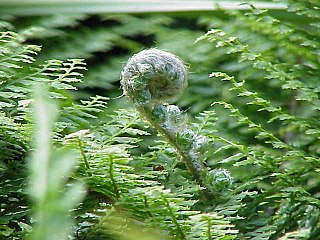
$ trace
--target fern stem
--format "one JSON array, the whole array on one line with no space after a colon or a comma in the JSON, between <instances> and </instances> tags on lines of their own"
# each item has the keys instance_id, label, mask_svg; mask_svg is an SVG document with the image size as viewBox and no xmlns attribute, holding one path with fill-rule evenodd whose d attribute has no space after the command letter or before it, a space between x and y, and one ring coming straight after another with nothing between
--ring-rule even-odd
<instances>
[{"instance_id":1,"label":"fern stem","mask_svg":"<svg viewBox=\"0 0 320 240\"><path fill-rule=\"evenodd\" d=\"M201 158L208 140L203 136L198 135L189 128L186 120L182 114L179 108L174 105L166 105L167 102L181 94L187 84L187 76L186 69L181 60L174 55L170 53L156 49L150 49L139 52L130 59L121 74L121 82L124 92L133 103L138 111L176 150L182 161L200 186L204 187L204 197L207 199L214 199L216 194L214 193L211 180L208 180L210 175Z\"/></svg>"},{"instance_id":2,"label":"fern stem","mask_svg":"<svg viewBox=\"0 0 320 240\"><path fill-rule=\"evenodd\" d=\"M114 137L115 138L126 132L126 130L134 124L138 118L138 116L136 116L130 120L127 124L118 131L116 132L105 141L104 144L108 144L114 141Z\"/></svg>"},{"instance_id":3,"label":"fern stem","mask_svg":"<svg viewBox=\"0 0 320 240\"><path fill-rule=\"evenodd\" d=\"M78 140L78 145L80 152L81 155L84 162L84 163L86 170L90 170L90 166L87 158L85 152L84 152L82 143L80 139L81 138L76 139ZM87 171L86 171L88 175L91 175L91 173Z\"/></svg>"},{"instance_id":4,"label":"fern stem","mask_svg":"<svg viewBox=\"0 0 320 240\"><path fill-rule=\"evenodd\" d=\"M150 210L149 211L150 207L149 206L147 197L144 195L143 196L143 200L146 210L147 208L147 213L149 217L153 218L154 216Z\"/></svg>"},{"instance_id":5,"label":"fern stem","mask_svg":"<svg viewBox=\"0 0 320 240\"><path fill-rule=\"evenodd\" d=\"M202 178L203 173L205 168L203 164L199 161L195 161L192 157L188 151L184 150L181 145L177 142L177 138L171 134L168 130L155 121L152 120L149 115L151 115L143 108L137 107L138 110L149 122L161 135L165 137L170 144L177 150L178 154L181 158L182 162L185 163L185 164L188 169L192 174L198 183L202 186L204 185Z\"/></svg>"},{"instance_id":6,"label":"fern stem","mask_svg":"<svg viewBox=\"0 0 320 240\"><path fill-rule=\"evenodd\" d=\"M209 218L208 221L207 232L208 240L211 240L212 239L211 228L211 221Z\"/></svg>"},{"instance_id":7,"label":"fern stem","mask_svg":"<svg viewBox=\"0 0 320 240\"><path fill-rule=\"evenodd\" d=\"M120 198L120 194L119 189L117 185L116 181L114 177L113 170L114 172L114 165L113 167L114 163L113 158L112 156L109 156L109 173L110 179L112 183L113 189L114 187L114 192L117 200L118 199Z\"/></svg>"},{"instance_id":8,"label":"fern stem","mask_svg":"<svg viewBox=\"0 0 320 240\"><path fill-rule=\"evenodd\" d=\"M186 237L178 222L176 217L173 212L172 207L171 209L170 203L166 197L162 194L161 193L162 199L163 199L170 214L172 220L180 237L181 240L186 240Z\"/></svg>"}]
</instances>

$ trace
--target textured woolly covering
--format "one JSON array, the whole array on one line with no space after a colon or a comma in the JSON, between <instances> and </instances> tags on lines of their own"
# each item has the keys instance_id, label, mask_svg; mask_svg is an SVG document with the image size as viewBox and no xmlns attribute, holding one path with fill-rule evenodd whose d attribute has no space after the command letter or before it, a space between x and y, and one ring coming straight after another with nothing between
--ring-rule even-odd
<instances>
[{"instance_id":1,"label":"textured woolly covering","mask_svg":"<svg viewBox=\"0 0 320 240\"><path fill-rule=\"evenodd\" d=\"M208 138L197 134L189 128L187 119L177 106L173 105L167 105L167 102L182 93L187 84L186 68L180 59L174 55L170 53L156 49L144 50L134 55L128 62L121 74L121 82L124 92L135 105L142 116L166 138L175 148L188 169L205 192L205 197L211 200L214 196L214 191L213 180L215 180L215 172L209 173L202 160L204 154L208 145Z\"/></svg>"},{"instance_id":2,"label":"textured woolly covering","mask_svg":"<svg viewBox=\"0 0 320 240\"><path fill-rule=\"evenodd\" d=\"M125 94L135 103L139 105L154 103L160 101L169 101L181 94L187 84L187 74L186 67L180 59L174 55L165 51L154 49L147 49L149 50L144 50L136 54L129 59L121 74L121 82Z\"/></svg>"}]
</instances>

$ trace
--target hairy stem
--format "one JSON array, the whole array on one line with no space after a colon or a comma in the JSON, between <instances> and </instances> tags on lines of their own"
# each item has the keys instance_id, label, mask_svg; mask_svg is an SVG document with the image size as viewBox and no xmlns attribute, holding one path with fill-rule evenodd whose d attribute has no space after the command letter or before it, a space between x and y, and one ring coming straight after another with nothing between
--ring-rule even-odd
<instances>
[{"instance_id":1,"label":"hairy stem","mask_svg":"<svg viewBox=\"0 0 320 240\"><path fill-rule=\"evenodd\" d=\"M213 186L216 179L214 171L208 171L203 162L203 156L209 143L207 138L192 131L188 126L186 118L177 106L167 104L168 102L182 93L187 84L187 73L186 68L180 59L174 55L170 53L156 49L150 49L139 52L129 59L121 74L121 82L124 93L135 106L140 114L163 136L167 139L167 140L176 150L182 161L198 183L203 189L204 196L209 200L215 198L218 191ZM225 170L223 174L228 173Z\"/></svg>"},{"instance_id":2,"label":"hairy stem","mask_svg":"<svg viewBox=\"0 0 320 240\"><path fill-rule=\"evenodd\" d=\"M202 176L205 168L202 162L194 160L188 151L184 150L182 146L177 142L177 140L176 136L173 136L170 131L157 122L152 120L149 115L145 108L140 107L136 108L139 110L140 114L144 116L155 129L166 138L171 145L176 149L181 159L185 164L188 169L192 174L195 178L198 183L203 186Z\"/></svg>"}]
</instances>

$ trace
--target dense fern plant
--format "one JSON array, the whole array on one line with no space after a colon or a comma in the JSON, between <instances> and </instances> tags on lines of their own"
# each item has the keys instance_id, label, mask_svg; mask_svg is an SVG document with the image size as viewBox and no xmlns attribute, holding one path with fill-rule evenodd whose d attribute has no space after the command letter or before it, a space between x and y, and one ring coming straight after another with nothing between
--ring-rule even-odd
<instances>
[{"instance_id":1,"label":"dense fern plant","mask_svg":"<svg viewBox=\"0 0 320 240\"><path fill-rule=\"evenodd\" d=\"M174 165L179 163L175 159L174 152L168 153L168 145L162 141L154 145L154 150L139 157L139 164L135 163L130 149L136 147L140 140L138 136L149 136L145 123L139 119L135 111L118 111L114 113L108 113L105 105L107 99L102 97L94 97L90 100L74 104L70 90L76 90L72 84L81 81L82 72L85 68L82 59L72 59L65 61L51 60L42 65L35 63L32 55L41 49L36 46L24 44L24 40L20 35L10 31L3 31L1 40L2 46L3 76L2 91L5 95L2 99L2 114L8 125L3 120L3 163L1 178L4 183L1 187L1 196L2 200L1 238L14 239L26 238L33 239L100 239L129 238L135 232L150 228L150 239L158 238L165 239L196 239L200 237L209 239L213 237L230 239L235 237L237 231L227 219L215 212L203 213L196 206L198 201L196 195L201 192L193 177L187 177L183 184L175 184L172 179L176 174L160 173L146 170L151 160L150 155L168 154L171 171L175 171ZM70 179L76 179L86 184L88 191L83 203L75 206L83 194L82 184L76 184ZM55 111L51 106L54 99L60 108L59 117L54 118ZM117 215L121 220L117 225L121 231L116 231L108 225L113 222L118 223ZM48 92L43 88L36 88L38 82L47 84ZM72 228L69 214L73 216L77 223ZM73 174L74 160L78 159L78 166ZM11 136L4 133L7 128L11 131ZM25 149L24 153L11 147ZM34 96L40 96L33 99L31 93L35 90ZM165 176L167 187L163 186ZM71 149L79 154L71 154ZM129 213L123 214L124 208ZM6 99L5 94L12 96ZM129 221L134 222L128 226Z\"/></svg>"},{"instance_id":2,"label":"dense fern plant","mask_svg":"<svg viewBox=\"0 0 320 240\"><path fill-rule=\"evenodd\" d=\"M247 191L254 194L245 200L245 204L238 214L246 219L236 224L241 229L241 238L264 239L318 239L320 235L319 208L319 125L317 120L319 116L319 93L318 89L319 63L319 53L316 49L319 45L319 16L319 4L312 1L297 1L289 4L288 10L309 19L301 27L295 22L282 22L268 14L267 10L256 10L252 4L252 10L243 15L236 12L227 13L239 21L236 26L226 25L226 29L212 29L197 41L205 40L212 43L216 48L233 57L240 67L244 66L248 69L233 75L228 72L215 71L210 74L211 79L228 82L230 90L235 94L237 100L221 101L212 103L218 109L220 105L229 112L236 124L232 123L233 132L241 132L244 138L240 138L223 131L212 133L212 140L216 142L213 165L230 166L239 178L239 183L236 191ZM261 42L267 41L271 44L269 48L262 49L253 42L251 38L240 35L248 31L253 32Z\"/></svg>"},{"instance_id":3,"label":"dense fern plant","mask_svg":"<svg viewBox=\"0 0 320 240\"><path fill-rule=\"evenodd\" d=\"M0 92L1 122L0 239L237 239L320 239L319 164L319 49L319 4L315 1L300 1L288 1L288 19L267 10L258 10L251 4L251 10L245 12L227 11L221 16L200 17L197 22L209 30L200 38L201 32L188 29L170 29L171 17L148 16L142 17L126 15L99 16L112 26L88 28L80 25L91 18L85 15L38 17L26 20L11 18L16 27L6 22L0 22ZM77 91L77 87L99 87L110 90L120 75L123 92L135 108L115 109L126 98L108 100L108 95L85 98L89 94ZM126 51L124 55L95 68L87 73L83 58L91 64L99 51L107 51L115 47ZM138 52L142 45L130 36L137 34L155 38L159 47ZM57 48L46 48L46 43L60 42ZM25 42L45 43L43 54L39 46ZM95 81L82 83L84 74ZM41 27L29 27L30 22ZM300 20L291 22L290 16ZM96 44L85 45L89 40ZM44 60L49 57L60 60Z\"/></svg>"}]
</instances>

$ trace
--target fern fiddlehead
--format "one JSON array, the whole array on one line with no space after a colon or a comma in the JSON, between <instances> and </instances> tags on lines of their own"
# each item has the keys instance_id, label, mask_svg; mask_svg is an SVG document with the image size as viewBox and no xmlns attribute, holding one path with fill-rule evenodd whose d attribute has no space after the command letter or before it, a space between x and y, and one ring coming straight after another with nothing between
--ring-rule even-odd
<instances>
[{"instance_id":1,"label":"fern fiddlehead","mask_svg":"<svg viewBox=\"0 0 320 240\"><path fill-rule=\"evenodd\" d=\"M168 105L169 101L175 98L182 93L187 84L187 71L185 66L181 60L173 54L157 49L149 49L139 52L130 58L121 73L121 83L124 93L135 106L142 116L148 120L152 126L166 138L175 148L188 169L192 174L200 186L204 187L204 193L207 198L213 198L216 192L213 185L212 180L216 181L216 171L208 171L203 162L202 156L208 146L208 141L206 137L198 135L189 128L187 122L186 118L178 107L174 105Z\"/></svg>"}]
</instances>

